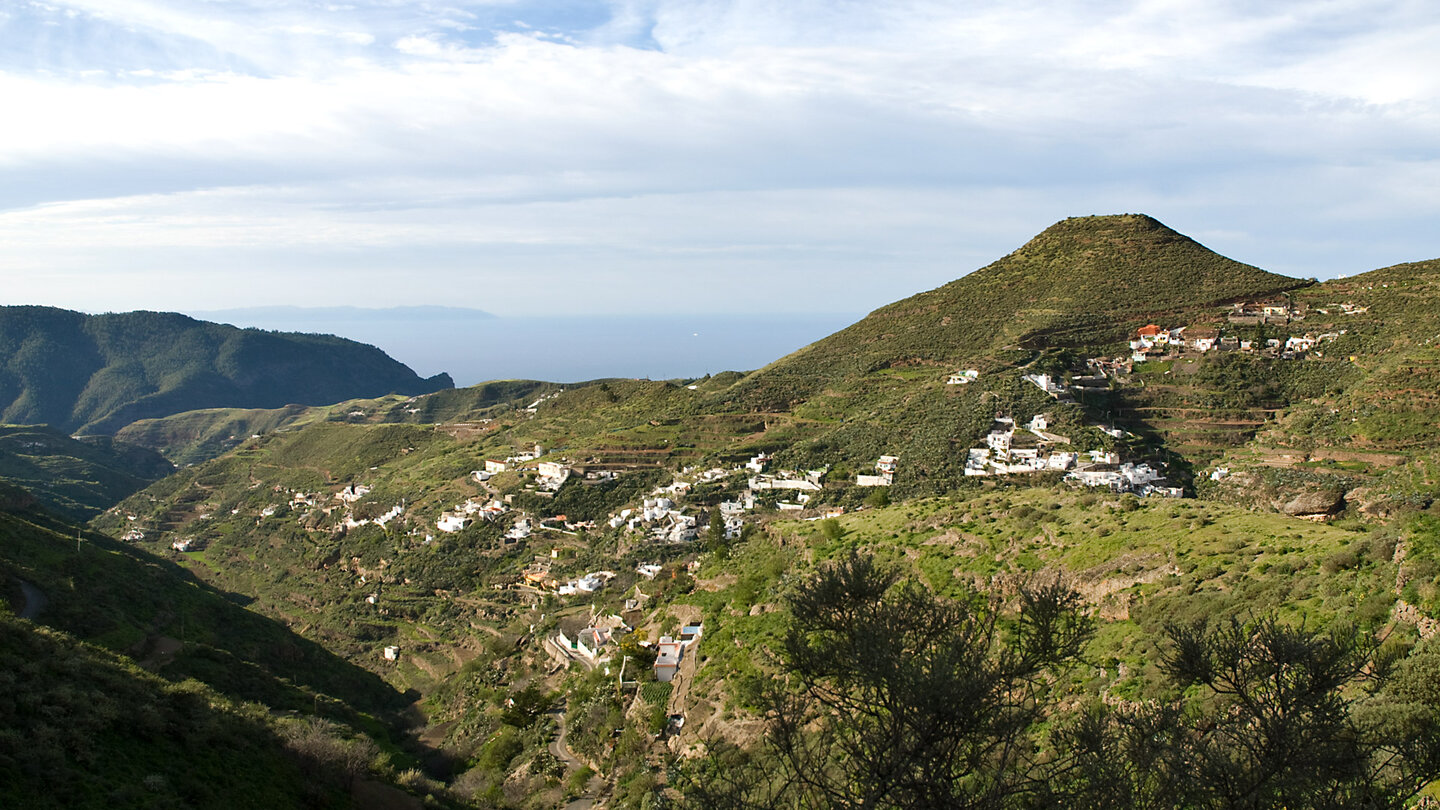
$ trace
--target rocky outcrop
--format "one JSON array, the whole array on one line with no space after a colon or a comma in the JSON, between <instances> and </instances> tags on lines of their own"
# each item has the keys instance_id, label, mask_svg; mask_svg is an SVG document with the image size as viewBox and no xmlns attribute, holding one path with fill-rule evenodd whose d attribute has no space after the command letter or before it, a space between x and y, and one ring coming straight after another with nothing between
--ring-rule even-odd
<instances>
[{"instance_id":1,"label":"rocky outcrop","mask_svg":"<svg viewBox=\"0 0 1440 810\"><path fill-rule=\"evenodd\" d=\"M1273 504L1278 511L1292 516L1301 517L1324 517L1336 514L1345 508L1345 495L1343 491L1333 490L1310 490L1293 495L1288 500L1280 499Z\"/></svg>"}]
</instances>

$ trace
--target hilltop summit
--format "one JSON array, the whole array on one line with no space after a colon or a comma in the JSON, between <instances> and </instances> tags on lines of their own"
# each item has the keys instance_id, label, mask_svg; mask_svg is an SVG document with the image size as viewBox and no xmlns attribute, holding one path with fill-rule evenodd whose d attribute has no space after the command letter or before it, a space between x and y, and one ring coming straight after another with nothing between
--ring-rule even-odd
<instances>
[{"instance_id":1,"label":"hilltop summit","mask_svg":"<svg viewBox=\"0 0 1440 810\"><path fill-rule=\"evenodd\" d=\"M1144 214L1069 217L1047 228L1011 254L947 284L877 309L864 319L759 371L744 386L764 398L763 407L777 407L806 397L836 382L897 363L966 363L1010 345L1084 345L1119 341L1129 320L1152 317L1157 313L1273 294L1305 286L1311 282L1276 274L1224 257Z\"/></svg>"}]
</instances>

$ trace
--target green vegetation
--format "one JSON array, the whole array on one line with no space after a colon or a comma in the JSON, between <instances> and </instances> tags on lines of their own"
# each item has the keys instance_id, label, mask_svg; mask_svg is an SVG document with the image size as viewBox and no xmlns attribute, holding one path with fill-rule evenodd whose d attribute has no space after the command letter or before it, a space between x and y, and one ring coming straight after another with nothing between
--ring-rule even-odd
<instances>
[{"instance_id":1,"label":"green vegetation","mask_svg":"<svg viewBox=\"0 0 1440 810\"><path fill-rule=\"evenodd\" d=\"M130 424L119 435L188 465L94 518L96 532L144 537L126 546L73 528L36 510L26 492L0 485L0 561L18 607L22 580L52 597L40 621L134 660L171 685L193 678L243 715L248 702L310 717L270 728L299 770L330 762L316 781L338 796L346 779L384 778L434 802L535 810L589 795L617 808L675 806L685 772L705 778L697 797L828 805L822 793L880 806L938 806L1091 806L1316 806L1319 782L1334 788L1334 806L1392 806L1433 773L1427 753L1438 702L1423 694L1440 594L1440 262L1419 263L1322 284L1279 277L1220 257L1144 216L1067 219L1009 256L947 286L880 309L856 325L756 372L687 380L602 380L567 386L525 381L306 406L196 410ZM1072 451L1104 450L1153 464L1197 499L1144 498L1064 485L1059 474L966 477L964 460L1001 415L1022 424L1038 414ZM1125 369L1134 328L1149 321L1257 340L1327 334L1310 352L1186 352ZM759 452L822 483L798 512L795 491L759 490L737 538L729 525L752 473L737 466ZM697 521L695 542L665 543L610 518L664 495ZM535 461L486 477L485 462L531 453L578 468L556 492L545 491ZM655 640L702 623L670 684L654 679ZM27 484L68 494L109 479L36 464ZM1231 324L1230 304L1287 301L1286 323ZM593 623L614 632L599 662L556 640ZM1300 692L1243 693L1219 671L1317 684ZM1271 698L1297 708L1283 735L1250 737ZM857 487L882 454L900 457L892 487ZM1022 377L1033 372L1088 386L1060 401ZM602 589L561 595L555 585L601 571ZM835 613L826 601L848 588L864 597ZM1248 805L1215 775L1224 771L1255 800ZM1393 752L1412 777L1373 765ZM1099 379L1089 359L1121 357ZM951 372L977 369L969 384L946 385ZM1296 751L1294 734L1333 742ZM889 769L890 785L855 763ZM1241 755L1252 742L1276 756Z\"/></svg>"},{"instance_id":2,"label":"green vegetation","mask_svg":"<svg viewBox=\"0 0 1440 810\"><path fill-rule=\"evenodd\" d=\"M170 474L175 468L157 453L104 437L93 437L77 440L44 426L18 426L0 425L0 478L27 489L51 510L75 519L88 519L151 483Z\"/></svg>"},{"instance_id":3,"label":"green vegetation","mask_svg":"<svg viewBox=\"0 0 1440 810\"><path fill-rule=\"evenodd\" d=\"M67 432L110 433L133 421L210 407L274 408L291 403L321 404L394 392L418 394L452 386L446 374L425 381L374 347L330 336L276 333L203 322L173 313L138 312L90 315L47 307L0 307L0 420L13 423L47 423Z\"/></svg>"}]
</instances>

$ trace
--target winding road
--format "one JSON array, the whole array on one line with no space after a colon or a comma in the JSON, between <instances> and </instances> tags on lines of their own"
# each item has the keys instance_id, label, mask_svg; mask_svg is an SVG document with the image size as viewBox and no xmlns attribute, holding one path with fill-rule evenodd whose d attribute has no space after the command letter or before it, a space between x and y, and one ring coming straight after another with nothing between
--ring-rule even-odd
<instances>
[{"instance_id":1,"label":"winding road","mask_svg":"<svg viewBox=\"0 0 1440 810\"><path fill-rule=\"evenodd\" d=\"M550 745L550 752L566 767L567 775L587 766L569 748L565 741L566 732L565 707L562 702L561 706L551 712L557 723L558 733ZM594 806L593 796L585 795L574 800L565 806L565 810L588 810ZM593 792L591 788L595 780L592 776L592 785L587 788L587 794Z\"/></svg>"}]
</instances>

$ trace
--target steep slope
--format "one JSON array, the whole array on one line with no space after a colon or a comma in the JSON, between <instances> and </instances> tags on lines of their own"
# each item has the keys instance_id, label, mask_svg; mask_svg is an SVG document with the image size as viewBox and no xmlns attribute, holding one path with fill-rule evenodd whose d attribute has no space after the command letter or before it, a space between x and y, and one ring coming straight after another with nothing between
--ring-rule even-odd
<instances>
[{"instance_id":1,"label":"steep slope","mask_svg":"<svg viewBox=\"0 0 1440 810\"><path fill-rule=\"evenodd\" d=\"M81 530L11 498L18 508L0 512L0 586L13 595L18 582L28 583L46 598L37 621L113 651L146 660L164 676L177 681L192 677L237 700L262 701L275 708L303 710L317 705L317 695L338 698L358 713L383 713L402 707L406 700L376 676L325 651L321 646L241 606L248 599L214 590L175 565L111 538Z\"/></svg>"},{"instance_id":2,"label":"steep slope","mask_svg":"<svg viewBox=\"0 0 1440 810\"><path fill-rule=\"evenodd\" d=\"M116 441L108 437L95 437L79 440L44 426L0 426L0 480L6 480L26 489L52 510L75 519L88 519L133 493L173 472L174 466L154 451Z\"/></svg>"},{"instance_id":3,"label":"steep slope","mask_svg":"<svg viewBox=\"0 0 1440 810\"><path fill-rule=\"evenodd\" d=\"M1227 453L1211 466L1230 474L1214 486L1218 497L1277 504L1296 492L1319 492L1368 512L1385 513L1425 506L1440 497L1440 327L1440 259L1394 266L1326 282L1295 294L1295 301L1307 309L1303 324L1292 326L1292 332L1333 335L1321 357L1310 357L1298 366L1309 369L1311 380L1303 396L1290 397L1253 441ZM1269 369L1248 376L1253 380L1277 378Z\"/></svg>"},{"instance_id":4,"label":"steep slope","mask_svg":"<svg viewBox=\"0 0 1440 810\"><path fill-rule=\"evenodd\" d=\"M288 405L282 408L258 409L226 408L195 410L153 419L143 419L120 428L115 438L160 452L178 465L192 464L213 458L245 441L250 436L326 421L356 424L375 423L455 423L490 417L499 411L522 408L539 396L562 390L562 385L528 380L506 380L489 382L462 389L448 389L411 397L396 395L367 399L357 399L319 406Z\"/></svg>"},{"instance_id":5,"label":"steep slope","mask_svg":"<svg viewBox=\"0 0 1440 810\"><path fill-rule=\"evenodd\" d=\"M377 348L330 336L274 333L203 322L173 313L138 312L92 315L47 307L23 306L0 309L0 420L13 423L46 423L70 432L109 433L135 420L209 407L273 408L292 403L321 404L394 392L418 394L452 386L447 374L424 380Z\"/></svg>"},{"instance_id":6,"label":"steep slope","mask_svg":"<svg viewBox=\"0 0 1440 810\"><path fill-rule=\"evenodd\" d=\"M105 537L82 531L34 508L23 492L0 483L0 731L0 806L47 808L262 807L343 806L362 793L400 798L400 807L419 805L376 781L416 762L398 751L382 722L408 700L375 676L239 605L244 597L218 592L173 566Z\"/></svg>"},{"instance_id":7,"label":"steep slope","mask_svg":"<svg viewBox=\"0 0 1440 810\"><path fill-rule=\"evenodd\" d=\"M297 759L289 754L261 707L233 703L197 683L175 684L147 672L126 659L62 633L33 625L0 612L0 657L5 695L0 707L0 805L31 808L278 807L303 805L309 793Z\"/></svg>"},{"instance_id":8,"label":"steep slope","mask_svg":"<svg viewBox=\"0 0 1440 810\"><path fill-rule=\"evenodd\" d=\"M785 408L831 386L895 364L978 363L1006 348L1029 349L1051 346L1095 346L1122 342L1129 328L1169 313L1302 287L1311 282L1285 277L1228 259L1142 214L1070 218L1055 224L1010 255L944 286L880 308L852 326L777 361L740 384L732 396L759 410Z\"/></svg>"}]
</instances>

